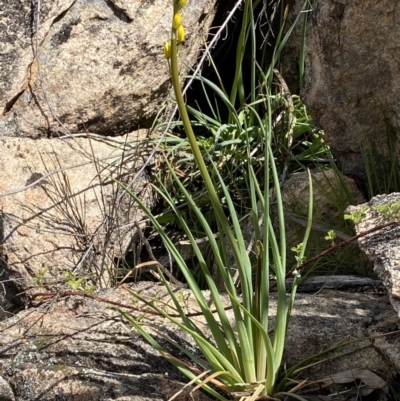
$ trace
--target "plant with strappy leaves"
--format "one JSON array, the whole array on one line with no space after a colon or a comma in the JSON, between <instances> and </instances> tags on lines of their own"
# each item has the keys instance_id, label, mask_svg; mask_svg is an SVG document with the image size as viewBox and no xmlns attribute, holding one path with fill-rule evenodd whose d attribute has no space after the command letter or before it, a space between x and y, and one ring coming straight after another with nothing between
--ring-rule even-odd
<instances>
[{"instance_id":1,"label":"plant with strappy leaves","mask_svg":"<svg viewBox=\"0 0 400 401\"><path fill-rule=\"evenodd\" d=\"M171 195L163 188L154 187L173 211L190 242L213 300L215 311L210 306L185 261L155 216L151 213L134 193L130 193L145 212L177 264L195 298L209 329L208 335L199 329L195 321L187 315L169 284L160 274L180 318L176 318L139 294L134 295L192 337L203 357L199 357L170 338L163 336L179 350L188 356L192 364L179 359L166 350L145 328L142 323L125 313L126 318L148 342L195 383L220 400L240 394L252 400L262 395L274 394L284 348L289 319L301 273L294 270L294 281L289 298L286 293L285 279L286 273L286 243L284 217L279 175L272 146L274 137L282 128L277 117L283 108L276 101L279 90L274 83L274 71L283 48L293 28L284 33L284 23L278 34L270 65L264 69L254 62L251 73L252 86L250 98L245 98L242 65L244 58L244 48L248 41L255 54L256 42L254 9L259 1L245 0L244 14L238 47L235 81L229 98L225 98L229 113L227 124L234 128L244 139L244 151L248 157L240 162L246 167L249 181L247 197L251 206L250 214L254 226L255 238L253 250L254 259L250 257L236 210L227 185L211 158L206 159L211 168L207 166L196 139L182 93L178 70L178 48L184 39L185 31L181 12L186 0L173 0L173 13L171 39L164 45L164 53L169 61L173 87L183 126L215 216L217 231L215 233L201 210L179 179L171 166L170 173L205 233L214 256L218 274L225 286L234 319L231 323L214 276L183 214L177 207ZM277 296L277 309L273 334L270 336L270 282L272 276L276 280ZM300 264L303 259L311 224L312 191L310 179L309 217L304 239L295 253ZM255 166L250 156L252 143L250 139L255 134L263 138L261 142L263 156ZM241 105L239 112L234 108L238 98ZM239 278L238 287L233 276L237 270ZM255 168L264 170L261 179ZM293 128L286 125L288 136ZM272 217L274 208L277 217Z\"/></svg>"}]
</instances>

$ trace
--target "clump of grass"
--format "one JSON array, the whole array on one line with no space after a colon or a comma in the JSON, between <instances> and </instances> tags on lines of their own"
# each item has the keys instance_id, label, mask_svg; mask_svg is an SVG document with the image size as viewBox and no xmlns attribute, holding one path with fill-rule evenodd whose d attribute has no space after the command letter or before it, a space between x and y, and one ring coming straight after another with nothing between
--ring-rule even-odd
<instances>
[{"instance_id":1,"label":"clump of grass","mask_svg":"<svg viewBox=\"0 0 400 401\"><path fill-rule=\"evenodd\" d=\"M184 214L177 206L175 196L168 192L163 182L153 187L163 198L189 239L214 302L216 313L212 311L188 265L155 216L151 213L134 193L129 193L146 213L186 280L206 321L211 334L207 336L185 312L170 285L160 271L162 279L181 319L176 319L160 307L143 299L139 294L133 294L192 337L202 354L201 358L167 338L176 348L186 354L194 363L189 364L173 356L132 316L124 315L152 346L176 366L189 378L218 399L225 400L236 394L246 394L246 399L254 399L262 395L269 396L274 394L284 349L286 333L300 277L299 271L293 270L294 283L287 298L285 280L287 268L285 225L279 168L273 146L277 135L291 137L293 128L286 111L290 108L280 87L277 83L275 70L282 50L293 28L284 34L284 23L287 13L282 14L283 19L272 54L271 63L264 68L255 62L251 65L251 89L249 97L245 95L242 71L245 44L249 44L255 61L256 35L254 10L260 2L247 0L244 4L244 12L237 52L235 82L229 95L203 78L197 77L206 85L210 85L228 109L226 123L220 123L217 118L206 118L200 112L196 119L205 118L205 123L212 128L214 141L212 146L204 146L202 154L200 141L195 136L191 119L182 94L178 72L178 48L184 39L181 11L186 0L173 0L173 14L171 38L165 45L164 52L170 63L172 81L176 100L187 139L214 215L214 225L210 223L172 166L167 162L170 176L208 240L215 259L216 267L228 295L235 322L230 322L217 284ZM221 171L227 160L236 163L246 174L246 198L255 233L253 252L255 263L248 253L237 211L227 183L232 175L222 176ZM275 277L277 290L277 307L276 320L273 335L269 333L270 278ZM303 261L311 225L312 196L309 197L309 214L305 236L297 248L298 264ZM228 150L228 159L221 158L219 165L211 156L212 152L218 152L222 144ZM272 202L276 211L277 229L272 222ZM239 278L239 285L234 278L237 270ZM310 194L312 194L312 184L310 180Z\"/></svg>"}]
</instances>

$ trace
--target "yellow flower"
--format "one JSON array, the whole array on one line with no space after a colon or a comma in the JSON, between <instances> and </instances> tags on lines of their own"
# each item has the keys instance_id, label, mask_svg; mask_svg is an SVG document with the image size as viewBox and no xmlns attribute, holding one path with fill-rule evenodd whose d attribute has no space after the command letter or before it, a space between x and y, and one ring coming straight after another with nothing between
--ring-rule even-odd
<instances>
[{"instance_id":1,"label":"yellow flower","mask_svg":"<svg viewBox=\"0 0 400 401\"><path fill-rule=\"evenodd\" d=\"M164 47L164 54L166 58L166 59L170 59L171 57L171 46L170 42L165 42Z\"/></svg>"},{"instance_id":2,"label":"yellow flower","mask_svg":"<svg viewBox=\"0 0 400 401\"><path fill-rule=\"evenodd\" d=\"M182 22L182 18L181 14L177 13L174 15L173 22L173 29L177 29L181 26Z\"/></svg>"},{"instance_id":3,"label":"yellow flower","mask_svg":"<svg viewBox=\"0 0 400 401\"><path fill-rule=\"evenodd\" d=\"M176 32L176 37L178 41L179 42L183 42L185 39L185 30L183 25L180 25Z\"/></svg>"}]
</instances>

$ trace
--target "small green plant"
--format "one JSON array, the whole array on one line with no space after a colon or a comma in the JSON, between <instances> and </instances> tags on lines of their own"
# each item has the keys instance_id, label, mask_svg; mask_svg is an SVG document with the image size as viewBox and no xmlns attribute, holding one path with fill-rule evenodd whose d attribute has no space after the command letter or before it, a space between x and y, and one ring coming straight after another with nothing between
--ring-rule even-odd
<instances>
[{"instance_id":1,"label":"small green plant","mask_svg":"<svg viewBox=\"0 0 400 401\"><path fill-rule=\"evenodd\" d=\"M390 202L387 204L385 204L373 206L373 209L384 215L385 218L389 220L393 220L399 218L400 216L400 202Z\"/></svg>"},{"instance_id":2,"label":"small green plant","mask_svg":"<svg viewBox=\"0 0 400 401\"><path fill-rule=\"evenodd\" d=\"M256 39L254 10L261 1L247 0L244 5L244 15L238 45L235 80L229 96L216 88L228 108L227 125L242 137L245 147L241 151L244 157L237 160L247 172L248 182L246 196L249 200L250 210L255 232L254 263L247 250L237 212L228 187L218 165L209 157L203 155L193 129L182 93L178 70L178 47L184 39L181 11L187 0L173 0L173 13L171 39L164 45L164 53L170 63L170 71L176 100L185 132L214 214L216 233L192 196L187 190L169 163L169 172L205 235L213 252L218 274L225 286L235 322L230 321L218 286L184 214L176 205L173 195L169 194L162 182L153 188L159 192L171 209L190 242L213 300L216 312L212 310L186 262L157 219L136 195L125 188L145 212L179 267L203 315L209 329L208 335L198 328L196 321L187 316L176 294L160 271L161 276L180 318L175 318L162 308L133 292L134 296L168 319L192 337L202 354L200 358L169 338L162 336L192 360L192 365L173 356L134 317L121 312L148 342L190 379L218 399L225 400L236 394L246 394L246 399L254 399L260 396L270 396L274 394L284 349L287 328L301 273L295 270L294 279L289 298L286 293L286 243L283 204L278 170L272 146L275 135L284 133L280 123L286 124L288 136L293 128L278 117L285 108L278 86L274 84L275 69L282 50L293 28L284 35L284 20L277 36L271 64L263 69L255 61L252 65L251 78L251 92L248 99L245 95L242 66L245 46L248 40L255 60ZM269 333L269 317L270 277L275 277L277 290L277 310L273 335ZM310 178L309 213L306 232L302 244L295 249L299 264L303 260L312 221L312 183ZM250 156L252 149L252 138L255 134L261 139L262 158L255 166ZM277 227L273 225L272 210L272 201L277 212ZM239 288L235 281L235 268L239 274ZM240 111L236 112L237 101L241 104ZM235 261L232 265L230 254ZM280 388L285 389L281 382Z\"/></svg>"},{"instance_id":3,"label":"small green plant","mask_svg":"<svg viewBox=\"0 0 400 401\"><path fill-rule=\"evenodd\" d=\"M66 284L75 291L83 291L87 293L92 293L96 290L96 286L88 286L85 278L78 278L74 273L70 272L65 272L65 276L67 280Z\"/></svg>"},{"instance_id":4,"label":"small green plant","mask_svg":"<svg viewBox=\"0 0 400 401\"><path fill-rule=\"evenodd\" d=\"M38 272L34 278L35 285L38 286L42 286L46 283L46 279L45 278L48 272L48 268L44 268Z\"/></svg>"},{"instance_id":5,"label":"small green plant","mask_svg":"<svg viewBox=\"0 0 400 401\"><path fill-rule=\"evenodd\" d=\"M66 282L69 287L75 290L81 290L83 289L83 285L85 282L86 281L82 278L77 278L74 273L68 272L66 272L65 275L67 282Z\"/></svg>"},{"instance_id":6,"label":"small green plant","mask_svg":"<svg viewBox=\"0 0 400 401\"><path fill-rule=\"evenodd\" d=\"M300 264L304 262L305 261L304 252L305 248L303 243L301 243L296 246L297 247L292 247L291 250L295 253L295 257L297 264Z\"/></svg>"},{"instance_id":7,"label":"small green plant","mask_svg":"<svg viewBox=\"0 0 400 401\"><path fill-rule=\"evenodd\" d=\"M344 217L345 220L350 220L354 222L356 224L360 223L360 221L366 217L366 211L368 210L368 206L364 206L366 205L362 206L356 210L350 213L345 214Z\"/></svg>"},{"instance_id":8,"label":"small green plant","mask_svg":"<svg viewBox=\"0 0 400 401\"><path fill-rule=\"evenodd\" d=\"M337 235L335 231L333 230L329 230L327 234L324 238L325 240L330 241L333 246L335 240L337 237Z\"/></svg>"}]
</instances>

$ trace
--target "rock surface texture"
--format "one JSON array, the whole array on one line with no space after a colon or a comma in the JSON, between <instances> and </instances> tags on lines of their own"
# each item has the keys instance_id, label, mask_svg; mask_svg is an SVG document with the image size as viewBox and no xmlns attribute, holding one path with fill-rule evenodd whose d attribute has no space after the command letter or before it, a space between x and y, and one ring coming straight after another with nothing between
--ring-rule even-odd
<instances>
[{"instance_id":1,"label":"rock surface texture","mask_svg":"<svg viewBox=\"0 0 400 401\"><path fill-rule=\"evenodd\" d=\"M383 225L387 226L360 238L359 243L361 248L374 263L374 269L381 279L388 290L389 296L391 303L400 318L400 209L400 193L394 193L389 195L379 195L371 199L370 202L350 208L348 212L355 213L361 213L361 220L356 226L357 233L360 233L376 229Z\"/></svg>"},{"instance_id":2,"label":"rock surface texture","mask_svg":"<svg viewBox=\"0 0 400 401\"><path fill-rule=\"evenodd\" d=\"M153 198L148 185L148 169L141 170L149 155L144 143L138 148L136 140L145 138L147 132L132 128L150 125L167 100L171 87L167 62L164 56L163 45L169 39L172 16L172 3L161 0L150 1L106 0L0 1L0 147L1 151L0 166L2 173L0 180L0 254L1 306L7 310L9 301L17 292L44 287L54 289L67 284L78 287L95 285L102 288L115 284L111 273L115 269L114 262L124 257L135 229L133 222L141 220L143 216L115 180L128 184L148 207L153 207ZM180 61L183 73L196 63L199 50L206 38L215 13L215 0L189 1L182 13L187 38L180 48ZM105 139L118 134L120 139Z\"/></svg>"},{"instance_id":3,"label":"rock surface texture","mask_svg":"<svg viewBox=\"0 0 400 401\"><path fill-rule=\"evenodd\" d=\"M5 150L0 159L0 168L2 172L0 177L1 279L7 290L6 298L11 299L14 291L20 292L29 288L57 288L67 283L66 273L73 274L68 279L82 278L87 285L95 284L101 287L112 285L113 259L124 255L135 227L132 223L144 217L134 202L115 180L122 181L138 194L148 207L152 207L154 197L148 186L149 176L139 170L149 157L143 141L138 152L136 139L144 140L148 131L142 130L120 139L88 138L52 139L0 138L0 147ZM13 280L14 290L10 286Z\"/></svg>"},{"instance_id":4,"label":"rock surface texture","mask_svg":"<svg viewBox=\"0 0 400 401\"><path fill-rule=\"evenodd\" d=\"M141 317L140 322L154 333L161 328L163 335L171 336L183 346L195 351L191 341L163 318L145 312L145 307L137 302L132 303L131 296L122 288L101 291L95 295L101 297L103 301L75 296L70 296L37 305L1 323L0 358L0 371L4 381L10 384L15 398L5 398L20 401L37 400L79 400L94 401L117 400L121 401L144 400L166 400L189 381L178 374L176 370L148 345L121 317L112 305L106 303L103 299L128 305L130 310L125 309L134 317ZM317 295L298 295L291 321L285 358L288 368L299 361L332 345L345 337L351 339L392 331L400 324L394 312L388 313L386 296L352 294L334 291L324 291ZM385 378L390 369L383 355L393 354L389 359L399 369L400 363L396 342L398 334L351 344L337 350L338 353L351 350L355 351L340 358L333 358L324 363L309 367L303 375L309 378L321 378L330 374L360 367L382 373ZM169 301L165 291L153 283L142 282L131 287L151 300ZM188 313L198 310L191 295L189 291L181 297ZM204 394L196 390L193 394L195 401L209 400ZM201 316L195 318L198 326L208 332ZM184 392L177 400L190 400L189 392ZM273 295L271 301L271 314L275 313L276 301ZM5 392L9 391L9 386L2 386ZM174 353L178 358L184 355Z\"/></svg>"},{"instance_id":5,"label":"rock surface texture","mask_svg":"<svg viewBox=\"0 0 400 401\"><path fill-rule=\"evenodd\" d=\"M313 198L314 206L313 215L316 220L320 220L324 217L333 223L338 220L340 213L338 205L345 208L352 203L357 204L364 202L365 198L359 189L354 179L344 176L338 171L331 169L323 170L315 169L311 171L311 175L313 182ZM292 175L284 184L282 188L282 197L287 211L303 216L307 216L308 211L309 189L309 180L307 172L301 172Z\"/></svg>"},{"instance_id":6,"label":"rock surface texture","mask_svg":"<svg viewBox=\"0 0 400 401\"><path fill-rule=\"evenodd\" d=\"M39 137L45 135L85 132L109 135L127 133L138 127L148 127L168 96L170 87L168 65L163 54L163 43L169 39L172 14L172 4L163 0L148 1L112 0L64 0L33 2L27 0L17 1L0 0L1 19L0 40L0 135ZM189 1L183 12L184 21L187 33L185 42L180 51L181 65L190 66L195 64L199 48L203 45L215 12L215 0Z\"/></svg>"},{"instance_id":7,"label":"rock surface texture","mask_svg":"<svg viewBox=\"0 0 400 401\"><path fill-rule=\"evenodd\" d=\"M347 175L360 178L366 178L361 146L365 146L366 153L375 153L379 161L388 156L388 133L394 146L399 142L400 132L400 110L399 106L400 82L400 66L398 58L400 38L400 3L396 0L386 0L342 1L334 0L318 1L311 1L312 12L310 14L307 33L307 51L306 86L303 92L303 98L310 111L325 132L325 137L335 156L343 166L343 172Z\"/></svg>"}]
</instances>

